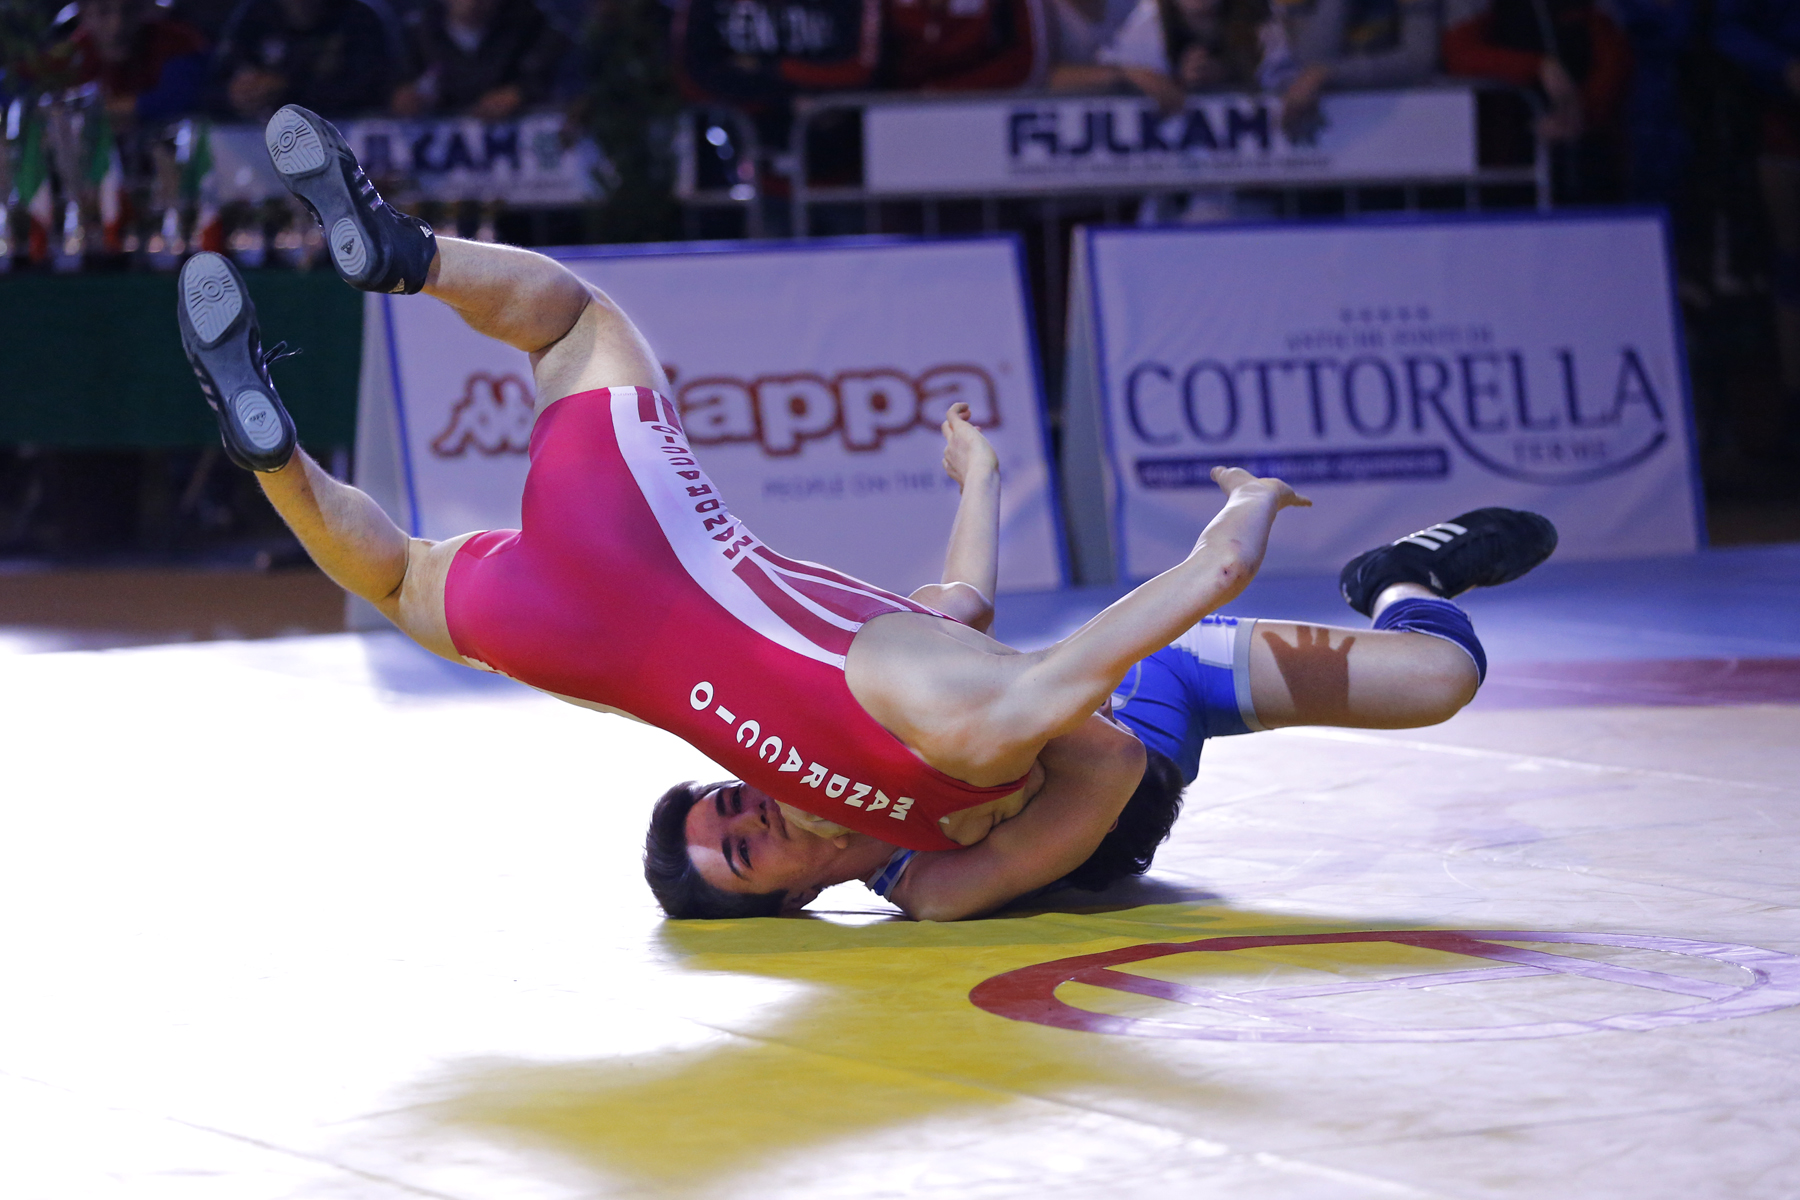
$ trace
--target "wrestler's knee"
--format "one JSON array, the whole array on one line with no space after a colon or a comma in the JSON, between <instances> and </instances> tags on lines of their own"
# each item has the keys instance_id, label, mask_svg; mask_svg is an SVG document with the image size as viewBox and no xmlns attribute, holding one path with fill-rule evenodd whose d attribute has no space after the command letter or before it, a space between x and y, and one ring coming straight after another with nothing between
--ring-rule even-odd
<instances>
[{"instance_id":1,"label":"wrestler's knee","mask_svg":"<svg viewBox=\"0 0 1800 1200\"><path fill-rule=\"evenodd\" d=\"M1420 726L1437 724L1452 718L1472 701L1480 685L1480 673L1469 655L1453 643L1421 635L1416 662L1408 674L1408 706L1413 724Z\"/></svg>"}]
</instances>

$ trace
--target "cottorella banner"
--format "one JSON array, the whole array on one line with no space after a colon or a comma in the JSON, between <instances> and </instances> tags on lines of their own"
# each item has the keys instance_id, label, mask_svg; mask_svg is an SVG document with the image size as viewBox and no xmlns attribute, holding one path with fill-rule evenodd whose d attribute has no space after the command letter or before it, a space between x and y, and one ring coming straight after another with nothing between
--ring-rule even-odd
<instances>
[{"instance_id":1,"label":"cottorella banner","mask_svg":"<svg viewBox=\"0 0 1800 1200\"><path fill-rule=\"evenodd\" d=\"M1004 482L999 586L1008 590L1054 589L1065 580L1017 243L1007 237L928 244L859 241L788 246L695 247L563 252L568 267L606 290L643 330L672 379L672 396L703 465L747 526L782 553L825 563L903 593L938 578L959 489L944 473L939 425L952 403L967 402L999 453ZM468 329L450 308L429 297L372 297L368 300L357 477L425 536L439 539L475 528L517 527L535 399L527 357Z\"/></svg>"},{"instance_id":2,"label":"cottorella banner","mask_svg":"<svg viewBox=\"0 0 1800 1200\"><path fill-rule=\"evenodd\" d=\"M1256 94L1192 96L1179 114L1165 114L1145 97L1007 97L870 104L864 111L865 181L876 194L973 194L1143 187L1280 185L1351 180L1465 178L1476 170L1474 94L1466 89L1426 89L1405 92L1329 92L1322 101L1323 126L1315 136L1296 142L1282 133L1279 103Z\"/></svg>"},{"instance_id":3,"label":"cottorella banner","mask_svg":"<svg viewBox=\"0 0 1800 1200\"><path fill-rule=\"evenodd\" d=\"M1557 522L1563 559L1665 554L1695 550L1701 536L1689 413L1662 223L1655 215L1610 215L1085 232L1078 241L1071 298L1065 486L1082 578L1147 578L1182 559L1222 498L1207 476L1214 465L1233 464L1283 478L1311 496L1317 507L1283 513L1265 563L1268 570L1328 571L1363 549L1477 506L1498 505L1538 510Z\"/></svg>"}]
</instances>

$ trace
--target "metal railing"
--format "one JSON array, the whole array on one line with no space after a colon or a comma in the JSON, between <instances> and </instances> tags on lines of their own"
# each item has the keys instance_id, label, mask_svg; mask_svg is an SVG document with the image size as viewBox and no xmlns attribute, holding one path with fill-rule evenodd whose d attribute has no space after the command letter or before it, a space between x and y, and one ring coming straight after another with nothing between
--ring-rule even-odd
<instances>
[{"instance_id":1,"label":"metal railing","mask_svg":"<svg viewBox=\"0 0 1800 1200\"><path fill-rule=\"evenodd\" d=\"M1099 200L1113 210L1149 198L1176 197L1218 191L1234 197L1246 192L1273 193L1283 198L1283 212L1293 212L1295 195L1325 189L1343 191L1348 213L1357 211L1357 194L1368 189L1400 189L1403 209L1417 209L1422 190L1460 187L1466 208L1480 209L1483 189L1530 186L1537 209L1550 208L1550 164L1546 146L1534 137L1529 165L1482 167L1476 127L1467 131L1473 153L1470 167L1411 175L1398 171L1356 171L1298 178L1274 164L1190 174L1164 182L1135 176L1112 185L1089 178L1059 186L1052 181L1039 188L1007 188L1006 195L1060 202ZM921 109L970 104L972 100L1027 108L1035 104L1063 102L1117 104L1122 97L1067 94L999 97L846 94L802 98L797 102L793 138L792 200L794 233L809 237L814 207L831 204L871 204L907 200L924 205L923 222L928 233L937 230L941 204L956 200L979 200L985 228L995 228L997 195L991 188L967 185L870 188L867 172L867 144L859 138L865 158L860 183L819 186L814 182L812 134L821 120L846 111L862 114L878 109ZM1477 92L1500 92L1524 96L1530 112L1536 112L1536 98L1513 89L1461 87L1413 89L1469 96L1472 127ZM1328 114L1335 97L1328 93L1323 103ZM1208 98L1197 95L1189 103L1194 106Z\"/></svg>"},{"instance_id":2,"label":"metal railing","mask_svg":"<svg viewBox=\"0 0 1800 1200\"><path fill-rule=\"evenodd\" d=\"M688 238L700 236L694 216L704 210L736 211L742 213L746 238L765 237L766 222L761 182L762 174L771 168L752 122L739 110L721 105L690 108L682 114L676 130L676 173L675 194L684 209Z\"/></svg>"},{"instance_id":3,"label":"metal railing","mask_svg":"<svg viewBox=\"0 0 1800 1200\"><path fill-rule=\"evenodd\" d=\"M861 210L861 232L882 232L885 211L900 203L918 210L910 231L933 235L945 230L944 209L952 204L975 214L956 227L989 232L1014 225L1001 215L1008 202L1030 202L1046 225L1069 213L1098 211L1109 224L1138 213L1147 202L1161 209L1201 192L1225 198L1227 208L1253 195L1262 215L1296 215L1305 211L1304 198L1327 192L1341 193L1343 213L1357 214L1371 192L1385 194L1380 210L1442 208L1447 193L1459 203L1448 205L1478 212L1498 189L1530 192L1530 205L1544 211L1552 205L1549 149L1528 130L1530 161L1483 167L1473 115L1483 96L1511 96L1527 124L1542 112L1540 102L1528 92L1492 85L1459 85L1424 90L1471 96L1470 165L1410 175L1366 170L1294 178L1292 172L1235 168L1209 176L1196 171L1160 179L1132 177L1114 183L1085 179L1074 183L1047 181L1039 186L870 186L865 130L868 112L927 109L970 104L1027 106L1058 102L1120 103L1125 97L1069 94L942 95L851 93L798 98L788 150L776 151L759 144L753 124L733 109L717 106L688 110L677 147L681 183L677 197L692 210L741 210L746 236L757 237L775 229L805 238L821 231L820 210ZM841 176L847 154L856 159L850 180L821 180L821 150ZM772 179L787 185L786 221L774 211L781 207L765 186ZM837 124L835 149L819 135L822 125Z\"/></svg>"}]
</instances>

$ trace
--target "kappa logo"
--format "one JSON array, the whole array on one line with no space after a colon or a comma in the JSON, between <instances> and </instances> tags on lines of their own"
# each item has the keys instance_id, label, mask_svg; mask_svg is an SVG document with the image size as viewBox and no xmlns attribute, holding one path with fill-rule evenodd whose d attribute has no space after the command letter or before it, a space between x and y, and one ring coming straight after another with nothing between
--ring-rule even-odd
<instances>
[{"instance_id":1,"label":"kappa logo","mask_svg":"<svg viewBox=\"0 0 1800 1200\"><path fill-rule=\"evenodd\" d=\"M845 446L854 451L877 451L886 438L919 427L936 428L956 402L969 404L974 424L988 428L999 424L996 384L985 369L968 363L932 367L915 377L891 368L841 372L828 379L813 373L759 376L748 380L718 376L695 379L678 389L677 401L687 435L697 444L758 442L769 456L797 454L804 442L838 432Z\"/></svg>"},{"instance_id":2,"label":"kappa logo","mask_svg":"<svg viewBox=\"0 0 1800 1200\"><path fill-rule=\"evenodd\" d=\"M753 752L763 763L777 766L778 772L797 774L800 782L847 806L870 812L885 810L890 818L904 822L915 801L910 797L893 798L874 786L854 781L824 765L811 761L773 731L766 734L759 721L746 717L740 721L739 715L721 703L715 704L716 688L708 681L701 681L692 688L689 698L690 706L697 712L711 710L723 723L734 727L733 740L740 746Z\"/></svg>"},{"instance_id":3,"label":"kappa logo","mask_svg":"<svg viewBox=\"0 0 1800 1200\"><path fill-rule=\"evenodd\" d=\"M494 376L478 371L467 379L463 396L452 409L447 427L430 442L433 453L446 458L462 457L471 447L486 455L527 454L535 413L534 396L529 386L520 378L511 374Z\"/></svg>"}]
</instances>

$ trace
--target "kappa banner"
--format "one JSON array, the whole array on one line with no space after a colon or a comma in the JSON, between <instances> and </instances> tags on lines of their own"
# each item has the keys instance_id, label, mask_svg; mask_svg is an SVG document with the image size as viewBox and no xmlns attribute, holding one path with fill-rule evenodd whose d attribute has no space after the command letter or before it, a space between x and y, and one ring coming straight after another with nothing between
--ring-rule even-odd
<instances>
[{"instance_id":1,"label":"kappa banner","mask_svg":"<svg viewBox=\"0 0 1800 1200\"><path fill-rule=\"evenodd\" d=\"M1209 471L1224 463L1283 478L1312 497L1317 507L1283 513L1265 563L1274 570L1329 571L1372 544L1473 508L1496 504L1541 511L1559 525L1561 558L1618 557L1692 551L1701 537L1688 410L1661 221L1645 214L1370 224L1089 232L1081 237L1071 302L1069 428L1093 430L1093 438L1069 437L1065 466L1074 534L1085 577L1147 578L1180 560L1221 501Z\"/></svg>"},{"instance_id":2,"label":"kappa banner","mask_svg":"<svg viewBox=\"0 0 1800 1200\"><path fill-rule=\"evenodd\" d=\"M826 563L902 593L938 579L959 490L943 471L939 425L952 404L967 403L999 453L1004 482L999 586L1006 590L1053 589L1064 581L1039 387L1032 356L1017 244L1008 237L932 244L818 242L796 247L679 247L567 252L565 265L607 291L643 330L671 377L673 399L702 464L746 526L782 553ZM536 399L526 356L470 331L447 306L426 297L369 298L358 466L429 538L517 524Z\"/></svg>"},{"instance_id":3,"label":"kappa banner","mask_svg":"<svg viewBox=\"0 0 1800 1200\"><path fill-rule=\"evenodd\" d=\"M1464 88L1411 91L1327 93L1322 102L1323 128L1313 137L1293 142L1282 132L1279 103L1259 95L1198 95L1180 112L1169 116L1144 97L1020 98L869 104L864 113L865 185L876 194L948 194L1134 187L1279 185L1349 180L1456 178L1476 170L1474 95Z\"/></svg>"}]
</instances>

